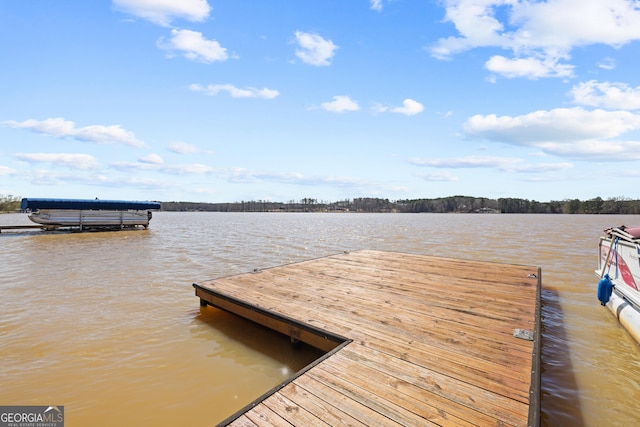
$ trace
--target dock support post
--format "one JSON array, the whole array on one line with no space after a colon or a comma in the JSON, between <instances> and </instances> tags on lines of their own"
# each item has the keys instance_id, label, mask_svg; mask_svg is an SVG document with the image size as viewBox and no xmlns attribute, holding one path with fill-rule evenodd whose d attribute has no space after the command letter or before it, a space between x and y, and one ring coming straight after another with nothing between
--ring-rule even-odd
<instances>
[{"instance_id":1,"label":"dock support post","mask_svg":"<svg viewBox=\"0 0 640 427\"><path fill-rule=\"evenodd\" d=\"M200 307L206 307L208 305L207 301L201 298L200 299Z\"/></svg>"}]
</instances>

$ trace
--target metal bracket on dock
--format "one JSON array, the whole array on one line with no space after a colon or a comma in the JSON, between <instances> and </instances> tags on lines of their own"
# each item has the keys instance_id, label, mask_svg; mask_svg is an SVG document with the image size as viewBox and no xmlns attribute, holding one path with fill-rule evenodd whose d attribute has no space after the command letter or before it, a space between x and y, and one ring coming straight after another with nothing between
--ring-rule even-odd
<instances>
[{"instance_id":1,"label":"metal bracket on dock","mask_svg":"<svg viewBox=\"0 0 640 427\"><path fill-rule=\"evenodd\" d=\"M532 331L521 329L514 329L513 337L517 338L530 341L534 341L534 336Z\"/></svg>"}]
</instances>

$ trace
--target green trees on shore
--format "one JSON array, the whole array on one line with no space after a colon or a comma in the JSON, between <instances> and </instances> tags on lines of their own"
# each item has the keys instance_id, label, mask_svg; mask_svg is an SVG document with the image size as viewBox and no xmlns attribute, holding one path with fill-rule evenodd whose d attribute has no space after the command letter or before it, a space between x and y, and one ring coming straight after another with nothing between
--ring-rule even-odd
<instances>
[{"instance_id":1,"label":"green trees on shore","mask_svg":"<svg viewBox=\"0 0 640 427\"><path fill-rule=\"evenodd\" d=\"M576 199L568 199L560 201L539 202L534 200L514 198L501 198L495 199L457 195L455 196L436 198L408 199L392 201L381 198L357 198L331 202L310 198L304 198L298 201L292 200L285 203L262 200L219 203L179 202L161 202L161 211L247 212L326 212L401 213L535 213L558 214L640 214L640 201L621 197L605 199L598 197L583 201ZM20 208L21 198L10 195L0 195L0 212L17 212Z\"/></svg>"},{"instance_id":2,"label":"green trees on shore","mask_svg":"<svg viewBox=\"0 0 640 427\"><path fill-rule=\"evenodd\" d=\"M356 198L333 202L320 201L312 198L304 198L299 201L275 202L261 200L226 203L162 202L162 211L207 211L230 212L369 212L374 213L386 212L409 213L542 213L565 214L640 214L640 201L624 198L612 198L604 200L600 197L583 201L576 199L570 199L559 201L540 202L533 200L510 198L493 199L458 195L447 197L428 199L409 199L392 201L380 198Z\"/></svg>"},{"instance_id":3,"label":"green trees on shore","mask_svg":"<svg viewBox=\"0 0 640 427\"><path fill-rule=\"evenodd\" d=\"M14 212L20 210L21 199L17 197L10 195L5 196L5 195L0 194L0 212Z\"/></svg>"}]
</instances>

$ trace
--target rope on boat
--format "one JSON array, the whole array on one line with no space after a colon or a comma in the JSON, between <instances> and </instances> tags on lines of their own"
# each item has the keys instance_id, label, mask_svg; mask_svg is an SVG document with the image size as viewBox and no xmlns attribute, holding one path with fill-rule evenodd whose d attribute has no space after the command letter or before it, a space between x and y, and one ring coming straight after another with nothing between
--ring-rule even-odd
<instances>
[{"instance_id":1,"label":"rope on boat","mask_svg":"<svg viewBox=\"0 0 640 427\"><path fill-rule=\"evenodd\" d=\"M613 252L614 250L615 264L616 267L615 272L615 277L613 277L617 279L619 277L619 273L618 256L619 256L617 248L619 239L621 238L616 238L615 240L614 247ZM609 270L611 266L611 264L610 263L609 266Z\"/></svg>"}]
</instances>

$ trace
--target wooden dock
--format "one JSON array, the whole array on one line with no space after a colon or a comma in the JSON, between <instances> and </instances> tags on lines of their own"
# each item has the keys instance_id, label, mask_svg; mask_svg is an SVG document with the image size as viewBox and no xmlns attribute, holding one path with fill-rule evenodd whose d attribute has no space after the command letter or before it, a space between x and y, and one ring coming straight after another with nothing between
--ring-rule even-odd
<instances>
[{"instance_id":1,"label":"wooden dock","mask_svg":"<svg viewBox=\"0 0 640 427\"><path fill-rule=\"evenodd\" d=\"M409 426L540 426L540 305L541 277L540 268L418 255L367 250L341 254L194 284L195 292L203 306L211 305L253 320L327 352L323 357L227 419L221 425L244 426L316 426L339 425L370 426L396 425Z\"/></svg>"},{"instance_id":2,"label":"wooden dock","mask_svg":"<svg viewBox=\"0 0 640 427\"><path fill-rule=\"evenodd\" d=\"M0 226L0 232L1 234L3 230L16 230L35 229L39 229L47 231L51 231L55 228L51 226L41 225L7 225L5 226Z\"/></svg>"},{"instance_id":3,"label":"wooden dock","mask_svg":"<svg viewBox=\"0 0 640 427\"><path fill-rule=\"evenodd\" d=\"M43 224L39 225L0 225L0 234L6 230L24 230L37 229L48 232L59 231L73 232L78 231L78 232L87 231L108 231L129 230L140 229L136 226L127 226L123 227L118 225L110 226L72 225L64 225ZM147 227L143 228L147 230Z\"/></svg>"}]
</instances>

